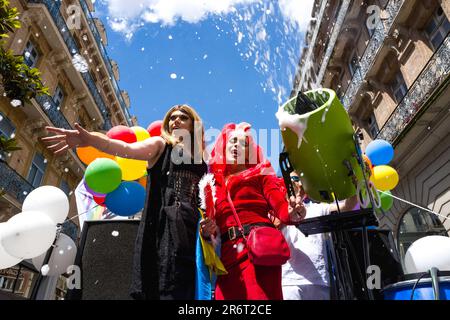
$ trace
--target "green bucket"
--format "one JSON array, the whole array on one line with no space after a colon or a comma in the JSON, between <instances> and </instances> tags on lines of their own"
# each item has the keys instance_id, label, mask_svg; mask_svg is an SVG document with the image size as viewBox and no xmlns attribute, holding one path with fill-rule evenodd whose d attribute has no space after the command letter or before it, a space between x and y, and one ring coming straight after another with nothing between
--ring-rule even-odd
<instances>
[{"instance_id":1,"label":"green bucket","mask_svg":"<svg viewBox=\"0 0 450 320\"><path fill-rule=\"evenodd\" d=\"M356 194L356 189L349 175L349 171L345 163L349 162L358 180L362 179L362 171L355 157L356 150L353 138L354 132L350 119L345 109L337 97L334 91L327 89L317 89L304 93L320 107L308 113L301 115L295 114L296 97L281 106L277 114L280 124L283 141L293 167L299 175L305 191L311 199L321 202L333 202L335 198L341 200L348 198Z\"/></svg>"}]
</instances>

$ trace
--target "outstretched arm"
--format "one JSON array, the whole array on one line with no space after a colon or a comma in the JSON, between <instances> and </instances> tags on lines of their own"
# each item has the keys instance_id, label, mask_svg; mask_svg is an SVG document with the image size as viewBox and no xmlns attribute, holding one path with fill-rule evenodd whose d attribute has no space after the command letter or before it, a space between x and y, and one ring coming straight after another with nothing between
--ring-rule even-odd
<instances>
[{"instance_id":1,"label":"outstretched arm","mask_svg":"<svg viewBox=\"0 0 450 320\"><path fill-rule=\"evenodd\" d=\"M150 161L159 157L165 146L165 140L160 137L152 137L140 142L128 143L119 140L111 139L102 133L94 132L89 132L76 123L75 126L75 130L70 130L51 127L46 127L46 131L57 133L57 135L49 137L42 138L42 141L55 143L54 144L46 147L57 155L61 154L70 148L91 146L103 152L121 157L139 160L146 160Z\"/></svg>"}]
</instances>

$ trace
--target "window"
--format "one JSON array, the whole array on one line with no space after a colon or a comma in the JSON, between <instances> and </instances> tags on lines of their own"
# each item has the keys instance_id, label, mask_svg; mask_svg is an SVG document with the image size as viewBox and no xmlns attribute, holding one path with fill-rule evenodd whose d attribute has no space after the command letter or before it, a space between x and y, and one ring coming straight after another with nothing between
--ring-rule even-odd
<instances>
[{"instance_id":1,"label":"window","mask_svg":"<svg viewBox=\"0 0 450 320\"><path fill-rule=\"evenodd\" d=\"M450 23L443 10L441 6L440 5L436 11L433 14L428 23L425 29L425 33L426 33L431 44L434 50L437 50L447 35L450 30Z\"/></svg>"},{"instance_id":2,"label":"window","mask_svg":"<svg viewBox=\"0 0 450 320\"><path fill-rule=\"evenodd\" d=\"M356 54L356 51L354 51L352 55L349 63L349 67L350 73L352 77L354 76L356 72L359 72L358 68L359 66L359 60Z\"/></svg>"},{"instance_id":3,"label":"window","mask_svg":"<svg viewBox=\"0 0 450 320\"><path fill-rule=\"evenodd\" d=\"M404 265L404 258L407 251L413 242L421 238L432 235L448 236L446 231L439 218L433 214L415 207L409 209L405 214L399 224L398 235L398 247L403 267Z\"/></svg>"},{"instance_id":4,"label":"window","mask_svg":"<svg viewBox=\"0 0 450 320\"><path fill-rule=\"evenodd\" d=\"M62 180L60 184L60 188L68 197L70 192L71 191L69 186L67 182L63 180Z\"/></svg>"},{"instance_id":5,"label":"window","mask_svg":"<svg viewBox=\"0 0 450 320\"><path fill-rule=\"evenodd\" d=\"M375 139L377 136L379 132L379 128L374 114L372 113L367 122L368 124L368 132L372 139Z\"/></svg>"},{"instance_id":6,"label":"window","mask_svg":"<svg viewBox=\"0 0 450 320\"><path fill-rule=\"evenodd\" d=\"M11 121L5 116L0 112L0 136L4 136L6 138L11 138L15 132L15 127Z\"/></svg>"},{"instance_id":7,"label":"window","mask_svg":"<svg viewBox=\"0 0 450 320\"><path fill-rule=\"evenodd\" d=\"M53 96L53 99L55 103L56 107L60 107L61 106L64 99L64 93L60 85L58 85Z\"/></svg>"},{"instance_id":8,"label":"window","mask_svg":"<svg viewBox=\"0 0 450 320\"><path fill-rule=\"evenodd\" d=\"M396 102L399 103L401 102L403 98L406 94L408 90L405 81L401 72L399 72L395 78L391 85L392 91Z\"/></svg>"},{"instance_id":9,"label":"window","mask_svg":"<svg viewBox=\"0 0 450 320\"><path fill-rule=\"evenodd\" d=\"M36 66L39 55L37 50L34 44L30 41L28 41L24 52L24 60L27 65L31 68L33 68Z\"/></svg>"},{"instance_id":10,"label":"window","mask_svg":"<svg viewBox=\"0 0 450 320\"><path fill-rule=\"evenodd\" d=\"M33 159L28 176L27 180L36 188L39 187L42 182L44 175L46 167L46 162L44 158L41 154L37 153L36 153Z\"/></svg>"}]
</instances>

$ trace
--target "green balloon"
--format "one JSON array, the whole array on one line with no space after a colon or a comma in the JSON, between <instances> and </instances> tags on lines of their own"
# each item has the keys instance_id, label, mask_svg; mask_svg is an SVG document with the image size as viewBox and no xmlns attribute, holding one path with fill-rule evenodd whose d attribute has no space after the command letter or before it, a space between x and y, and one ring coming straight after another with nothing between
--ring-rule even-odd
<instances>
[{"instance_id":1,"label":"green balloon","mask_svg":"<svg viewBox=\"0 0 450 320\"><path fill-rule=\"evenodd\" d=\"M381 206L382 210L386 212L392 208L394 200L390 191L385 191L385 193L379 192L381 201Z\"/></svg>"},{"instance_id":2,"label":"green balloon","mask_svg":"<svg viewBox=\"0 0 450 320\"><path fill-rule=\"evenodd\" d=\"M85 179L87 186L95 192L105 194L109 193L113 191L120 185L122 178L122 173L120 167L118 163L111 159L103 158L98 158L91 163L86 170L85 175Z\"/></svg>"}]
</instances>

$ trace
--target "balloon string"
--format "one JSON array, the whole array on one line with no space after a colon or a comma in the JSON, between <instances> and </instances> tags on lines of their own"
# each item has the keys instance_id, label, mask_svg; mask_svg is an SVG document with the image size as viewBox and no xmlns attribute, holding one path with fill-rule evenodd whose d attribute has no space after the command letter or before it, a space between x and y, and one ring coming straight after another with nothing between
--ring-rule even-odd
<instances>
[{"instance_id":1,"label":"balloon string","mask_svg":"<svg viewBox=\"0 0 450 320\"><path fill-rule=\"evenodd\" d=\"M84 212L78 214L68 219L68 220L72 220L80 216L85 214L98 207L99 206L97 203L97 205Z\"/></svg>"},{"instance_id":2,"label":"balloon string","mask_svg":"<svg viewBox=\"0 0 450 320\"><path fill-rule=\"evenodd\" d=\"M440 214L428 209L413 203L401 198L397 197L392 194L390 194L386 192L379 190L377 191L381 193L382 193L388 196L390 196L398 200L408 204L416 207L420 209L434 214L445 219L448 219L449 217L444 216Z\"/></svg>"}]
</instances>

